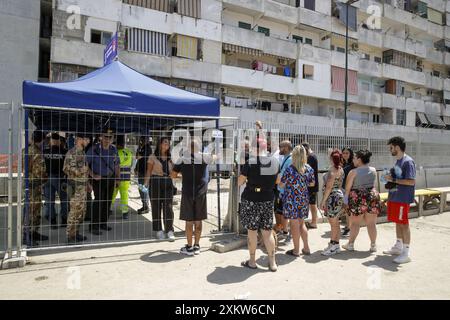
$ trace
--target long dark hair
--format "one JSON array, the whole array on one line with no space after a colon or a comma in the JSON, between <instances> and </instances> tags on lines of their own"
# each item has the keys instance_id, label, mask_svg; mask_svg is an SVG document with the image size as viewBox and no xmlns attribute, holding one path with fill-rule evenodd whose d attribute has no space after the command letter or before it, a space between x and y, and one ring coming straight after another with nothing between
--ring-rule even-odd
<instances>
[{"instance_id":1,"label":"long dark hair","mask_svg":"<svg viewBox=\"0 0 450 320\"><path fill-rule=\"evenodd\" d=\"M163 136L162 138L161 136L157 143L156 149L154 155L155 153L156 158L160 159L161 155L160 153L161 145L164 140L168 140L170 144L170 139L167 137ZM171 158L170 147L168 151L167 152L167 156L169 160Z\"/></svg>"},{"instance_id":2,"label":"long dark hair","mask_svg":"<svg viewBox=\"0 0 450 320\"><path fill-rule=\"evenodd\" d=\"M350 155L349 159L348 160L347 162L344 158L342 158L342 162L343 166L350 165L352 165L353 164L354 154L353 150L349 147L344 147L342 150L342 154L345 151L349 151Z\"/></svg>"}]
</instances>

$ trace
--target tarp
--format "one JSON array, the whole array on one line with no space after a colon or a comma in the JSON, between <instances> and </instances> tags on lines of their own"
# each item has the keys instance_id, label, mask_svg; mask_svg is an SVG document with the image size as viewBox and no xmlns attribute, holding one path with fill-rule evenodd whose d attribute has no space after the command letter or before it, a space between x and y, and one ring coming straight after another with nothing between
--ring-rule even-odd
<instances>
[{"instance_id":1,"label":"tarp","mask_svg":"<svg viewBox=\"0 0 450 320\"><path fill-rule=\"evenodd\" d=\"M173 115L183 117L198 117L215 118L220 116L220 104L218 99L204 96L179 89L154 80L138 72L118 61L116 61L108 65L74 81L61 83L43 83L24 81L23 86L23 101L24 105L40 106L91 111L99 111L115 113L121 113L157 115Z\"/></svg>"}]
</instances>

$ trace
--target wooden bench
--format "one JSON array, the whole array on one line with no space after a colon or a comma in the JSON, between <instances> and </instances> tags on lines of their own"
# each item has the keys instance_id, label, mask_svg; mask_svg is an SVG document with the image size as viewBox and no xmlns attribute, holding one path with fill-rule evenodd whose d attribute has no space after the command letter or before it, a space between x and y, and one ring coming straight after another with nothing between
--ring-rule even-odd
<instances>
[{"instance_id":1,"label":"wooden bench","mask_svg":"<svg viewBox=\"0 0 450 320\"><path fill-rule=\"evenodd\" d=\"M442 203L441 199L443 199L442 195L442 191L437 190L433 189L416 189L415 192L415 198L419 198L415 202L418 208L418 216L434 214L442 212ZM432 199L438 199L441 203L440 208L432 210L425 210L425 205L429 202L434 200ZM384 205L388 199L388 192L383 192L385 193L380 193L380 198ZM450 193L450 188L448 188L448 193ZM410 216L412 219L415 216Z\"/></svg>"},{"instance_id":2,"label":"wooden bench","mask_svg":"<svg viewBox=\"0 0 450 320\"><path fill-rule=\"evenodd\" d=\"M442 213L448 210L450 210L450 205L447 205L447 197L449 193L450 195L450 187L444 187L440 188L430 188L428 189L432 191L439 192L440 194L440 213Z\"/></svg>"}]
</instances>

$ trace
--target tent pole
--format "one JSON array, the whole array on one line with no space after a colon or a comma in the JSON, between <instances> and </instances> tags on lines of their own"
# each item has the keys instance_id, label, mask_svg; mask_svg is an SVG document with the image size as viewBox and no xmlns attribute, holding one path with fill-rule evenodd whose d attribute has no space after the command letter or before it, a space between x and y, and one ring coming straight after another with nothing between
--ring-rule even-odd
<instances>
[{"instance_id":1,"label":"tent pole","mask_svg":"<svg viewBox=\"0 0 450 320\"><path fill-rule=\"evenodd\" d=\"M25 238L25 243L27 246L31 246L30 231L29 225L30 223L29 210L30 208L29 203L30 199L29 190L29 167L28 163L29 159L28 160L29 148L29 123L28 125L29 109L25 108L24 120L25 136L25 143L24 150L25 148L24 161L24 167L25 189L25 194L23 222L24 227L22 231Z\"/></svg>"},{"instance_id":2,"label":"tent pole","mask_svg":"<svg viewBox=\"0 0 450 320\"><path fill-rule=\"evenodd\" d=\"M217 189L217 196L218 216L218 231L221 231L221 204L220 200L221 196L220 183L220 166L218 162L216 164L216 169ZM219 139L216 139L216 155L219 151L220 146L219 143ZM219 130L219 121L217 118L216 123L216 130Z\"/></svg>"}]
</instances>

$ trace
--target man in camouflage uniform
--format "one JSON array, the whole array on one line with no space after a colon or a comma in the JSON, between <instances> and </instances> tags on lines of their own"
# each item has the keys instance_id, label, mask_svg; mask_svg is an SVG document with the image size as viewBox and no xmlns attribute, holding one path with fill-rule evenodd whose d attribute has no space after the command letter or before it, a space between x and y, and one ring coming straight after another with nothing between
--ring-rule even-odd
<instances>
[{"instance_id":1,"label":"man in camouflage uniform","mask_svg":"<svg viewBox=\"0 0 450 320\"><path fill-rule=\"evenodd\" d=\"M89 182L90 170L86 161L85 147L89 144L89 139L80 134L76 138L75 147L69 150L66 155L63 168L64 173L67 175L69 188L70 205L70 209L67 221L67 228L66 230L68 243L82 242L88 239L78 233L78 226L84 219L86 213L87 191L90 187Z\"/></svg>"},{"instance_id":2,"label":"man in camouflage uniform","mask_svg":"<svg viewBox=\"0 0 450 320\"><path fill-rule=\"evenodd\" d=\"M41 223L42 193L42 187L47 179L47 175L45 161L43 157L42 144L45 137L44 132L35 130L33 133L32 138L32 142L29 146L28 153L29 192L29 224L31 228L31 238L32 244L37 244L36 241L44 241L48 240L48 237L39 233L38 230Z\"/></svg>"}]
</instances>

